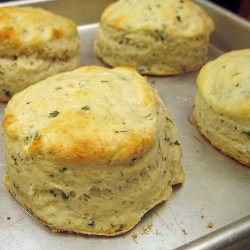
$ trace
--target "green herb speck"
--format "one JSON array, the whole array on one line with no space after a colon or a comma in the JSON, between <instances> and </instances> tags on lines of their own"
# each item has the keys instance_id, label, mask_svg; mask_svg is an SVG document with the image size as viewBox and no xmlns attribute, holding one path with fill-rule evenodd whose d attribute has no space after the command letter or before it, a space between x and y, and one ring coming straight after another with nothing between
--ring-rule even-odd
<instances>
[{"instance_id":1,"label":"green herb speck","mask_svg":"<svg viewBox=\"0 0 250 250\"><path fill-rule=\"evenodd\" d=\"M62 195L63 200L65 200L65 201L69 199L69 195L68 195L63 192L61 193Z\"/></svg>"},{"instance_id":2,"label":"green herb speck","mask_svg":"<svg viewBox=\"0 0 250 250\"><path fill-rule=\"evenodd\" d=\"M39 134L38 133L37 131L34 136L34 140L39 140L40 138Z\"/></svg>"},{"instance_id":3,"label":"green herb speck","mask_svg":"<svg viewBox=\"0 0 250 250\"><path fill-rule=\"evenodd\" d=\"M166 116L166 121L168 121L172 123L174 122L169 118Z\"/></svg>"},{"instance_id":4,"label":"green herb speck","mask_svg":"<svg viewBox=\"0 0 250 250\"><path fill-rule=\"evenodd\" d=\"M117 232L121 232L123 230L124 226L123 224L120 224L119 228L114 231Z\"/></svg>"},{"instance_id":5,"label":"green herb speck","mask_svg":"<svg viewBox=\"0 0 250 250\"><path fill-rule=\"evenodd\" d=\"M115 133L125 133L129 131L126 130L116 130Z\"/></svg>"},{"instance_id":6,"label":"green herb speck","mask_svg":"<svg viewBox=\"0 0 250 250\"><path fill-rule=\"evenodd\" d=\"M52 189L51 191L50 189L50 193L55 197L57 196Z\"/></svg>"},{"instance_id":7,"label":"green herb speck","mask_svg":"<svg viewBox=\"0 0 250 250\"><path fill-rule=\"evenodd\" d=\"M182 20L180 16L178 15L177 14L176 19L179 21L177 22L182 22Z\"/></svg>"},{"instance_id":8,"label":"green herb speck","mask_svg":"<svg viewBox=\"0 0 250 250\"><path fill-rule=\"evenodd\" d=\"M246 131L245 130L241 131L242 134L246 134L244 135L250 136L250 131Z\"/></svg>"},{"instance_id":9,"label":"green herb speck","mask_svg":"<svg viewBox=\"0 0 250 250\"><path fill-rule=\"evenodd\" d=\"M65 167L61 167L59 170L59 172L63 173L64 172L68 169Z\"/></svg>"},{"instance_id":10,"label":"green herb speck","mask_svg":"<svg viewBox=\"0 0 250 250\"><path fill-rule=\"evenodd\" d=\"M180 144L177 139L174 143L176 145L180 145Z\"/></svg>"},{"instance_id":11,"label":"green herb speck","mask_svg":"<svg viewBox=\"0 0 250 250\"><path fill-rule=\"evenodd\" d=\"M167 135L165 135L164 140L168 142L169 140L170 142L170 137L167 137Z\"/></svg>"},{"instance_id":12,"label":"green herb speck","mask_svg":"<svg viewBox=\"0 0 250 250\"><path fill-rule=\"evenodd\" d=\"M12 154L11 157L13 160L14 161L14 165L18 166L16 165L18 165L17 162L17 158L15 158Z\"/></svg>"},{"instance_id":13,"label":"green herb speck","mask_svg":"<svg viewBox=\"0 0 250 250\"><path fill-rule=\"evenodd\" d=\"M165 38L165 30L163 29L155 29L155 32L159 37L162 42Z\"/></svg>"},{"instance_id":14,"label":"green herb speck","mask_svg":"<svg viewBox=\"0 0 250 250\"><path fill-rule=\"evenodd\" d=\"M90 110L90 107L87 105L84 106L80 109L85 110Z\"/></svg>"},{"instance_id":15,"label":"green herb speck","mask_svg":"<svg viewBox=\"0 0 250 250\"><path fill-rule=\"evenodd\" d=\"M11 98L12 95L10 91L5 89L2 89L3 92L6 97ZM0 74L3 74L1 71Z\"/></svg>"},{"instance_id":16,"label":"green herb speck","mask_svg":"<svg viewBox=\"0 0 250 250\"><path fill-rule=\"evenodd\" d=\"M58 111L54 111L49 114L49 118L58 116L59 114L59 112Z\"/></svg>"},{"instance_id":17,"label":"green herb speck","mask_svg":"<svg viewBox=\"0 0 250 250\"><path fill-rule=\"evenodd\" d=\"M95 220L93 220L87 224L92 228L94 228L95 224Z\"/></svg>"}]
</instances>

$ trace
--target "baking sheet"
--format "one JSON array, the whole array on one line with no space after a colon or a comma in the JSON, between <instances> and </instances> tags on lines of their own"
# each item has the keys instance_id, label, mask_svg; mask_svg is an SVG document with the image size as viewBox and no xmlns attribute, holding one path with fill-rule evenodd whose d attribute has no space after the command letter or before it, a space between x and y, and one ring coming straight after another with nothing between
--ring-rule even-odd
<instances>
[{"instance_id":1,"label":"baking sheet","mask_svg":"<svg viewBox=\"0 0 250 250\"><path fill-rule=\"evenodd\" d=\"M23 209L18 205L5 188L1 180L0 185L0 250L35 249L39 250L46 249L148 249L173 249L179 247L183 249L221 249L237 242L237 248L246 247L250 242L250 169L227 157L214 148L203 138L194 125L191 117L193 100L196 90L196 79L198 71L179 76L165 77L148 77L148 81L151 86L157 89L171 112L179 131L180 142L183 150L182 164L186 175L186 182L182 185L176 186L172 195L168 200L147 213L140 223L131 231L121 236L107 238L54 233L39 224ZM110 1L90 1L70 0L50 1L29 1L9 3L7 4L30 4L44 7L55 12L69 17L77 23L82 46L81 57L83 65L104 65L93 55L93 42L98 24L94 23L98 20L102 10ZM209 13L215 21L216 29L212 37L209 51L208 60L215 58L222 53L229 50L250 47L250 25L231 14L205 1L198 1ZM2 141L1 137L0 142L0 178L2 181L4 174L4 159ZM2 120L5 105L0 103L0 119Z\"/></svg>"}]
</instances>

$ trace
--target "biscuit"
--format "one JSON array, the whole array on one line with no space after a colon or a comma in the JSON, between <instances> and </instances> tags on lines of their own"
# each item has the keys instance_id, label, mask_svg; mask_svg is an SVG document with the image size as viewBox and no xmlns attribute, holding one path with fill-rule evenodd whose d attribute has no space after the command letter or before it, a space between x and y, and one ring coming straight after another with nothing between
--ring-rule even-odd
<instances>
[{"instance_id":1,"label":"biscuit","mask_svg":"<svg viewBox=\"0 0 250 250\"><path fill-rule=\"evenodd\" d=\"M215 147L219 149L227 155L230 156L248 167L250 166L250 73L249 69L250 63L250 49L244 49L229 52L206 64L202 69L198 76L197 80L198 90L195 99L195 103L193 113L194 118L200 131Z\"/></svg>"},{"instance_id":2,"label":"biscuit","mask_svg":"<svg viewBox=\"0 0 250 250\"><path fill-rule=\"evenodd\" d=\"M72 70L80 65L80 43L76 25L71 21L65 18L40 8L26 7L16 7L4 7L0 8L0 95L0 102L6 102L16 93L22 90L28 86L46 78L51 75L64 71Z\"/></svg>"},{"instance_id":3,"label":"biscuit","mask_svg":"<svg viewBox=\"0 0 250 250\"><path fill-rule=\"evenodd\" d=\"M172 191L172 185L184 182L184 175L181 165L181 149L177 134L177 130L170 114L157 93L148 84L145 78L132 69L123 67L109 69L96 66L86 66L70 72L58 74L29 87L12 98L6 107L3 124L3 132L6 163L5 185L19 203L33 214L41 222L56 231L75 232L85 234L105 235L109 236L123 233L134 227L146 212L169 197Z\"/></svg>"},{"instance_id":4,"label":"biscuit","mask_svg":"<svg viewBox=\"0 0 250 250\"><path fill-rule=\"evenodd\" d=\"M136 68L141 74L162 75L172 75L179 74L195 70L202 66L207 56L209 39L210 34L214 28L213 21L199 6L188 0L157 0L153 1L149 0L120 0L108 6L104 11L101 17L100 23L95 40L94 49L96 56L109 66L130 66Z\"/></svg>"}]
</instances>

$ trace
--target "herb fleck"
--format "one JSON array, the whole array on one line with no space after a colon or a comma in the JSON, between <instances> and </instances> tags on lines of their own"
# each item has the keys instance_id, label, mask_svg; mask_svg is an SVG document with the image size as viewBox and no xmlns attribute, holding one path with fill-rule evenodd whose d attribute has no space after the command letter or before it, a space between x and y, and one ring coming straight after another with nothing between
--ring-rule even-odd
<instances>
[{"instance_id":1,"label":"herb fleck","mask_svg":"<svg viewBox=\"0 0 250 250\"><path fill-rule=\"evenodd\" d=\"M87 224L92 228L94 228L95 224L95 220L93 220L89 223Z\"/></svg>"},{"instance_id":2,"label":"herb fleck","mask_svg":"<svg viewBox=\"0 0 250 250\"><path fill-rule=\"evenodd\" d=\"M170 119L170 118L166 116L166 121L168 121L172 123L174 122Z\"/></svg>"},{"instance_id":3,"label":"herb fleck","mask_svg":"<svg viewBox=\"0 0 250 250\"><path fill-rule=\"evenodd\" d=\"M68 195L63 192L61 193L62 195L63 200L65 200L65 201L69 199L69 195Z\"/></svg>"},{"instance_id":4,"label":"herb fleck","mask_svg":"<svg viewBox=\"0 0 250 250\"><path fill-rule=\"evenodd\" d=\"M176 145L180 145L180 144L177 139L174 143Z\"/></svg>"},{"instance_id":5,"label":"herb fleck","mask_svg":"<svg viewBox=\"0 0 250 250\"><path fill-rule=\"evenodd\" d=\"M235 72L237 73L232 74L232 77L239 75L239 72Z\"/></svg>"},{"instance_id":6,"label":"herb fleck","mask_svg":"<svg viewBox=\"0 0 250 250\"><path fill-rule=\"evenodd\" d=\"M165 30L163 29L159 29L161 30L157 29L156 28L155 33L161 38L159 39L163 41L165 38Z\"/></svg>"},{"instance_id":7,"label":"herb fleck","mask_svg":"<svg viewBox=\"0 0 250 250\"><path fill-rule=\"evenodd\" d=\"M169 141L170 140L170 136L169 138L166 134L164 138L165 141Z\"/></svg>"},{"instance_id":8,"label":"herb fleck","mask_svg":"<svg viewBox=\"0 0 250 250\"><path fill-rule=\"evenodd\" d=\"M85 110L90 110L90 107L87 105L84 106L80 109Z\"/></svg>"},{"instance_id":9,"label":"herb fleck","mask_svg":"<svg viewBox=\"0 0 250 250\"><path fill-rule=\"evenodd\" d=\"M14 165L18 166L16 165L18 165L17 162L17 158L15 158L12 154L11 157L14 161Z\"/></svg>"},{"instance_id":10,"label":"herb fleck","mask_svg":"<svg viewBox=\"0 0 250 250\"><path fill-rule=\"evenodd\" d=\"M178 15L177 14L176 19L179 21L177 22L182 22L182 20L180 16Z\"/></svg>"},{"instance_id":11,"label":"herb fleck","mask_svg":"<svg viewBox=\"0 0 250 250\"><path fill-rule=\"evenodd\" d=\"M241 133L246 135L249 136L250 136L250 131L248 131L242 130Z\"/></svg>"},{"instance_id":12,"label":"herb fleck","mask_svg":"<svg viewBox=\"0 0 250 250\"><path fill-rule=\"evenodd\" d=\"M57 196L52 189L51 191L50 189L50 193L55 197Z\"/></svg>"},{"instance_id":13,"label":"herb fleck","mask_svg":"<svg viewBox=\"0 0 250 250\"><path fill-rule=\"evenodd\" d=\"M40 138L39 134L38 133L37 131L34 136L34 140L39 140Z\"/></svg>"},{"instance_id":14,"label":"herb fleck","mask_svg":"<svg viewBox=\"0 0 250 250\"><path fill-rule=\"evenodd\" d=\"M10 91L5 89L2 89L3 92L6 97L11 98L12 95ZM0 74L4 74L1 72L0 70Z\"/></svg>"},{"instance_id":15,"label":"herb fleck","mask_svg":"<svg viewBox=\"0 0 250 250\"><path fill-rule=\"evenodd\" d=\"M59 172L63 173L64 172L68 169L65 167L63 167L59 169Z\"/></svg>"},{"instance_id":16,"label":"herb fleck","mask_svg":"<svg viewBox=\"0 0 250 250\"><path fill-rule=\"evenodd\" d=\"M121 34L120 40L118 40L119 45L120 44L123 44L125 39L126 33L125 32Z\"/></svg>"},{"instance_id":17,"label":"herb fleck","mask_svg":"<svg viewBox=\"0 0 250 250\"><path fill-rule=\"evenodd\" d=\"M24 140L25 145L26 145L31 141L32 137L33 136L26 136L25 135Z\"/></svg>"},{"instance_id":18,"label":"herb fleck","mask_svg":"<svg viewBox=\"0 0 250 250\"><path fill-rule=\"evenodd\" d=\"M59 112L58 111L54 111L49 114L49 118L58 116L59 114Z\"/></svg>"},{"instance_id":19,"label":"herb fleck","mask_svg":"<svg viewBox=\"0 0 250 250\"><path fill-rule=\"evenodd\" d=\"M123 224L120 224L119 228L114 231L117 232L121 232L123 230L124 226Z\"/></svg>"},{"instance_id":20,"label":"herb fleck","mask_svg":"<svg viewBox=\"0 0 250 250\"><path fill-rule=\"evenodd\" d=\"M116 130L115 133L125 133L129 131L126 130Z\"/></svg>"}]
</instances>

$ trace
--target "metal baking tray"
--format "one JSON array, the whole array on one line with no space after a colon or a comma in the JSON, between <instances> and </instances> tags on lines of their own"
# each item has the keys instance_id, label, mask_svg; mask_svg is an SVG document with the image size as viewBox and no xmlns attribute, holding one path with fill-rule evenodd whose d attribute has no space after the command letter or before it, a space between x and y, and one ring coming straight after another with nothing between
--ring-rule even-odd
<instances>
[{"instance_id":1,"label":"metal baking tray","mask_svg":"<svg viewBox=\"0 0 250 250\"><path fill-rule=\"evenodd\" d=\"M196 88L196 79L198 71L179 76L163 77L148 77L148 83L158 90L161 96L171 112L178 129L183 152L182 164L186 175L186 182L182 185L176 186L170 198L147 213L139 224L131 231L121 236L113 237L95 237L72 234L53 233L45 227L39 224L23 209L19 206L5 188L2 181L5 167L3 154L2 137L0 143L0 245L1 250L14 250L73 249L158 249L250 249L250 169L229 158L211 146L197 130L192 119L192 106ZM51 0L37 1L19 1L0 4L0 6L11 5L28 5L39 6L70 18L77 23L82 44L81 57L82 65L104 65L95 58L93 51L93 42L101 13L111 1L105 0ZM233 49L250 48L250 23L219 7L204 0L196 0L209 14L214 20L216 29L212 35L209 50L208 60L215 58L222 53ZM2 120L5 104L0 104L0 119Z\"/></svg>"}]
</instances>

